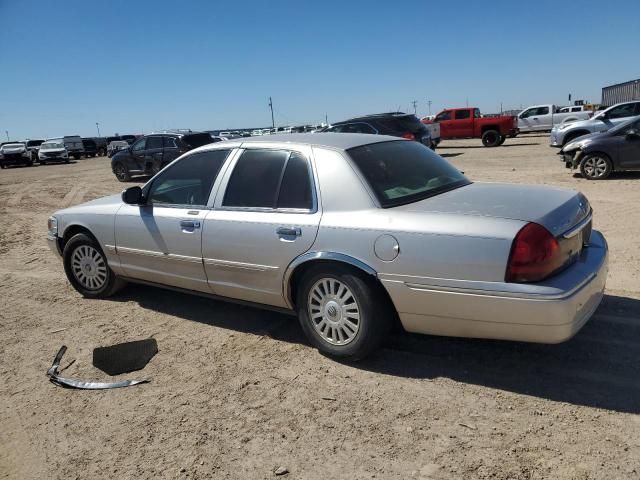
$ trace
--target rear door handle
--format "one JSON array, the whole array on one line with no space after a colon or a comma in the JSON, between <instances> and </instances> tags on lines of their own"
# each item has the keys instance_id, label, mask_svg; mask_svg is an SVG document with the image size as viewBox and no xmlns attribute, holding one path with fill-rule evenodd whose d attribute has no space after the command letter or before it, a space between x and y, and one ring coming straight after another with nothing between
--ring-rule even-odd
<instances>
[{"instance_id":1,"label":"rear door handle","mask_svg":"<svg viewBox=\"0 0 640 480\"><path fill-rule=\"evenodd\" d=\"M184 220L180 221L180 226L184 229L196 229L200 228L200 221L187 220Z\"/></svg>"},{"instance_id":2,"label":"rear door handle","mask_svg":"<svg viewBox=\"0 0 640 480\"><path fill-rule=\"evenodd\" d=\"M302 233L300 228L278 227L276 231L277 234L283 236L301 236Z\"/></svg>"}]
</instances>

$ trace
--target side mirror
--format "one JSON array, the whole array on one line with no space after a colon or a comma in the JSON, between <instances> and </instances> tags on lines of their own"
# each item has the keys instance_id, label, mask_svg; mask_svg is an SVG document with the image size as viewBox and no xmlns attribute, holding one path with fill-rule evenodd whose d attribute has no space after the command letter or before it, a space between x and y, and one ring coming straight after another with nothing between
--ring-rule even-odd
<instances>
[{"instance_id":1,"label":"side mirror","mask_svg":"<svg viewBox=\"0 0 640 480\"><path fill-rule=\"evenodd\" d=\"M143 203L143 196L141 187L137 186L133 186L126 189L122 192L122 201L127 204L132 205L139 205Z\"/></svg>"},{"instance_id":2,"label":"side mirror","mask_svg":"<svg viewBox=\"0 0 640 480\"><path fill-rule=\"evenodd\" d=\"M608 118L608 117L607 113L603 113L598 116L598 120L607 120Z\"/></svg>"},{"instance_id":3,"label":"side mirror","mask_svg":"<svg viewBox=\"0 0 640 480\"><path fill-rule=\"evenodd\" d=\"M632 140L634 140L640 138L640 132L634 129L631 129L626 132L626 138Z\"/></svg>"}]
</instances>

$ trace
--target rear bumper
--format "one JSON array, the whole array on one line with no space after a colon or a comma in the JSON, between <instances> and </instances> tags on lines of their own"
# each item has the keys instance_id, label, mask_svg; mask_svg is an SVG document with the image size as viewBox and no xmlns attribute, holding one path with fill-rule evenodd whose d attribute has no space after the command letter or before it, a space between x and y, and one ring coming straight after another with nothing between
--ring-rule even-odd
<instances>
[{"instance_id":1,"label":"rear bumper","mask_svg":"<svg viewBox=\"0 0 640 480\"><path fill-rule=\"evenodd\" d=\"M513 138L517 136L520 132L519 128L515 128L510 130L507 136L510 138Z\"/></svg>"},{"instance_id":2,"label":"rear bumper","mask_svg":"<svg viewBox=\"0 0 640 480\"><path fill-rule=\"evenodd\" d=\"M593 231L589 248L585 249L576 263L548 281L524 286L516 285L522 292L507 291L514 285L503 283L505 290L484 290L446 287L430 284L419 284L381 279L395 305L404 328L411 332L436 335L498 339L542 343L557 343L565 341L574 336L591 317L602 300L608 268L608 248L604 238L598 231Z\"/></svg>"}]
</instances>

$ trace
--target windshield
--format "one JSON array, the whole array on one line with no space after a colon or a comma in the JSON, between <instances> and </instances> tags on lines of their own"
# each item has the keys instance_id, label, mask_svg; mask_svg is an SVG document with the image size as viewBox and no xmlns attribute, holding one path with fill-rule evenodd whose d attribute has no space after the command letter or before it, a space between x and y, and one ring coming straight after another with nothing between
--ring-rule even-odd
<instances>
[{"instance_id":1,"label":"windshield","mask_svg":"<svg viewBox=\"0 0 640 480\"><path fill-rule=\"evenodd\" d=\"M41 144L41 149L57 149L64 148L64 146L62 143L56 142L48 142Z\"/></svg>"},{"instance_id":2,"label":"windshield","mask_svg":"<svg viewBox=\"0 0 640 480\"><path fill-rule=\"evenodd\" d=\"M28 140L26 144L28 147L39 146L43 143L43 140Z\"/></svg>"},{"instance_id":3,"label":"windshield","mask_svg":"<svg viewBox=\"0 0 640 480\"><path fill-rule=\"evenodd\" d=\"M401 140L374 144L349 149L348 153L369 184L383 208L391 207L413 202L451 190L471 183L466 177L444 159L425 146L415 141Z\"/></svg>"}]
</instances>

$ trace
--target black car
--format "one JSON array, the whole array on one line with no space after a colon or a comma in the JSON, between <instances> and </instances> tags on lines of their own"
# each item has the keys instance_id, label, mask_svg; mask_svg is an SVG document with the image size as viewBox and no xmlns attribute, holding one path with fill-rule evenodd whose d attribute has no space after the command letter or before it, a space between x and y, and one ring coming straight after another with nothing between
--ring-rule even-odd
<instances>
[{"instance_id":1,"label":"black car","mask_svg":"<svg viewBox=\"0 0 640 480\"><path fill-rule=\"evenodd\" d=\"M392 112L388 113L375 114L358 117L335 123L322 131L325 132L350 133L357 133L374 134L395 136L417 141L424 144L428 147L433 149L435 147L428 129L415 115L399 112Z\"/></svg>"},{"instance_id":2,"label":"black car","mask_svg":"<svg viewBox=\"0 0 640 480\"><path fill-rule=\"evenodd\" d=\"M579 168L583 177L590 180L598 180L607 178L612 171L640 171L640 115L616 126L608 131L581 136L566 144L559 153L567 168Z\"/></svg>"},{"instance_id":3,"label":"black car","mask_svg":"<svg viewBox=\"0 0 640 480\"><path fill-rule=\"evenodd\" d=\"M208 133L192 132L190 133L164 133L147 135L139 139L129 147L114 154L111 159L112 170L119 181L126 182L134 175L153 175L176 158L188 151L203 145L221 140L215 139Z\"/></svg>"},{"instance_id":4,"label":"black car","mask_svg":"<svg viewBox=\"0 0 640 480\"><path fill-rule=\"evenodd\" d=\"M97 144L94 139L88 138L83 138L82 140L84 151L85 157L88 158L98 155L98 149Z\"/></svg>"},{"instance_id":5,"label":"black car","mask_svg":"<svg viewBox=\"0 0 640 480\"><path fill-rule=\"evenodd\" d=\"M31 139L26 141L26 145L27 149L31 152L33 161L37 161L38 159L38 153L40 145L45 141L41 140Z\"/></svg>"}]
</instances>

